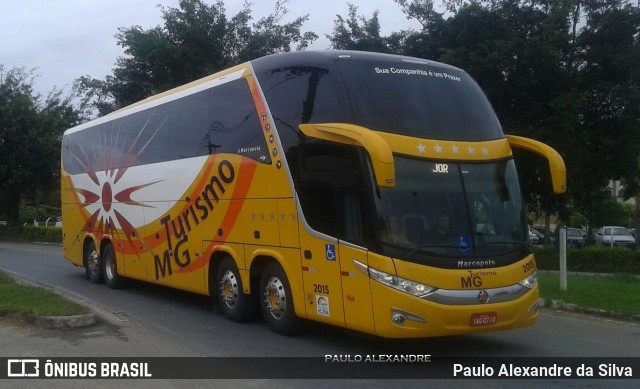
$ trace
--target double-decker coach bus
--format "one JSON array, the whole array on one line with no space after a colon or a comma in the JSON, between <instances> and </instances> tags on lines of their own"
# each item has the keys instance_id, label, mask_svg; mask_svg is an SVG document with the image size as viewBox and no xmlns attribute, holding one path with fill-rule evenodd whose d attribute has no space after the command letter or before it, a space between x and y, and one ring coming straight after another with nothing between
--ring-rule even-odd
<instances>
[{"instance_id":1,"label":"double-decker coach bus","mask_svg":"<svg viewBox=\"0 0 640 389\"><path fill-rule=\"evenodd\" d=\"M521 137L505 136L487 98L466 72L437 62L401 56L343 51L283 53L257 59L161 94L66 131L62 143L63 255L76 266L84 266L88 280L118 289L126 279L136 279L209 296L224 316L233 321L246 320L261 311L268 326L285 335L303 318L384 337L425 337L507 329L532 325L537 317L536 263L529 246L525 211L512 153L514 147L534 152L547 158L555 193L565 191L565 168L561 157L547 145Z\"/></svg>"}]
</instances>

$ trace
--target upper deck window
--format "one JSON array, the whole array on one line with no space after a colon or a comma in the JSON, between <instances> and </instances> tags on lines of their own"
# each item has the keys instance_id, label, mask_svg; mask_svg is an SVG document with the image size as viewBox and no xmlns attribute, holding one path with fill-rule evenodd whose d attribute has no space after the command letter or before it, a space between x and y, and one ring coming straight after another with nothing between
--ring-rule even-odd
<instances>
[{"instance_id":1,"label":"upper deck window","mask_svg":"<svg viewBox=\"0 0 640 389\"><path fill-rule=\"evenodd\" d=\"M270 109L278 129L281 140L286 151L291 147L297 145L301 136L298 126L303 123L343 122L346 120L339 102L338 93L335 87L328 69L315 66L292 66L272 69L259 75L261 84Z\"/></svg>"},{"instance_id":2,"label":"upper deck window","mask_svg":"<svg viewBox=\"0 0 640 389\"><path fill-rule=\"evenodd\" d=\"M336 61L341 72L356 123L369 129L409 136L430 139L478 141L498 139L504 136L500 125L490 104L481 90L468 74L455 68L429 63L347 58Z\"/></svg>"}]
</instances>

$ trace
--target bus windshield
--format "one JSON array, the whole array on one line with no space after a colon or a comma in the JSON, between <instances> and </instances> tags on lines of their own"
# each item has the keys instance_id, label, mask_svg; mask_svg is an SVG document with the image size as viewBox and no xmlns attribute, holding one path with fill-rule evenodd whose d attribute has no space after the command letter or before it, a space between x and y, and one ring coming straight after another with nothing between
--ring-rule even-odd
<instances>
[{"instance_id":1,"label":"bus windshield","mask_svg":"<svg viewBox=\"0 0 640 389\"><path fill-rule=\"evenodd\" d=\"M383 245L406 249L405 259L413 260L417 257L433 257L448 258L495 256L526 250L528 238L524 207L513 160L494 161L489 163L470 163L436 162L396 156L397 186L392 189L382 189L378 205L379 215L379 238Z\"/></svg>"},{"instance_id":2,"label":"bus windshield","mask_svg":"<svg viewBox=\"0 0 640 389\"><path fill-rule=\"evenodd\" d=\"M468 74L456 68L436 63L425 61L410 62L384 57L374 59L349 58L336 61L345 84L355 123L373 130L427 139L481 141L498 139L503 137L501 126L489 102L479 87Z\"/></svg>"}]
</instances>

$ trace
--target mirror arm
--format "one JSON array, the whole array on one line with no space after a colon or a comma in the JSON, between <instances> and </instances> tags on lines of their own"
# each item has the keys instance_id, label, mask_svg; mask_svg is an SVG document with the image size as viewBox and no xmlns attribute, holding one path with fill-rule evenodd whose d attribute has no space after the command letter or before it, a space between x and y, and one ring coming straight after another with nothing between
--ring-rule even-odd
<instances>
[{"instance_id":1,"label":"mirror arm","mask_svg":"<svg viewBox=\"0 0 640 389\"><path fill-rule=\"evenodd\" d=\"M338 143L360 146L364 147L371 159L376 181L379 187L390 188L395 188L395 168L394 161L391 149L388 143L378 134L364 127L356 125L344 123L324 123L320 124L300 124L299 127L306 136Z\"/></svg>"},{"instance_id":2,"label":"mirror arm","mask_svg":"<svg viewBox=\"0 0 640 389\"><path fill-rule=\"evenodd\" d=\"M549 146L541 142L531 139L523 137L511 135L506 135L507 140L512 148L524 149L544 157L548 162L551 175L554 193L558 194L562 194L566 192L566 167L563 159L558 152Z\"/></svg>"}]
</instances>

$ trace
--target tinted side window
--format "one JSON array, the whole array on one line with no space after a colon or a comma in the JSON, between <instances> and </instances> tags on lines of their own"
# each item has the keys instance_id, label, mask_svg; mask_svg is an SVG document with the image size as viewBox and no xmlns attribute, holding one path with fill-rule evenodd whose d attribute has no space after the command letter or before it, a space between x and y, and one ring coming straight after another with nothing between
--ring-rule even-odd
<instances>
[{"instance_id":1,"label":"tinted side window","mask_svg":"<svg viewBox=\"0 0 640 389\"><path fill-rule=\"evenodd\" d=\"M270 155L247 81L240 79L102 124L71 134L65 138L63 151L64 155L64 168L72 174L154 163L218 153L238 154L265 163L271 163Z\"/></svg>"},{"instance_id":2,"label":"tinted side window","mask_svg":"<svg viewBox=\"0 0 640 389\"><path fill-rule=\"evenodd\" d=\"M262 130L259 118L246 80L240 79L216 87L209 90L210 95L210 118L208 130L204 143L209 153L228 153L237 154L265 163L271 163L269 151Z\"/></svg>"},{"instance_id":3,"label":"tinted side window","mask_svg":"<svg viewBox=\"0 0 640 389\"><path fill-rule=\"evenodd\" d=\"M347 122L340 104L338 95L328 70L323 68L308 66L296 66L298 67L281 68L272 70L260 76L260 82L272 115L275 121L285 152L297 143L300 135L298 125L304 123Z\"/></svg>"},{"instance_id":4,"label":"tinted side window","mask_svg":"<svg viewBox=\"0 0 640 389\"><path fill-rule=\"evenodd\" d=\"M317 143L319 144L302 144L290 151L297 154L298 165L294 174L294 180L305 219L312 228L325 234L357 244L362 244L365 240L367 224L365 208L367 204L364 200L369 196L365 194L365 189L368 185L365 180L367 176L363 170L363 162L357 148L350 146Z\"/></svg>"},{"instance_id":5,"label":"tinted side window","mask_svg":"<svg viewBox=\"0 0 640 389\"><path fill-rule=\"evenodd\" d=\"M203 91L173 102L170 107L171 126L169 135L170 153L171 159L179 159L200 156L208 154L208 149L206 145L206 138L208 134L209 120L209 91Z\"/></svg>"},{"instance_id":6,"label":"tinted side window","mask_svg":"<svg viewBox=\"0 0 640 389\"><path fill-rule=\"evenodd\" d=\"M169 105L173 103L168 103L137 113L135 116L137 120L137 130L129 133L130 138L128 140L134 148L136 157L134 165L162 162L170 159L169 144L169 137L171 122L169 114Z\"/></svg>"}]
</instances>

